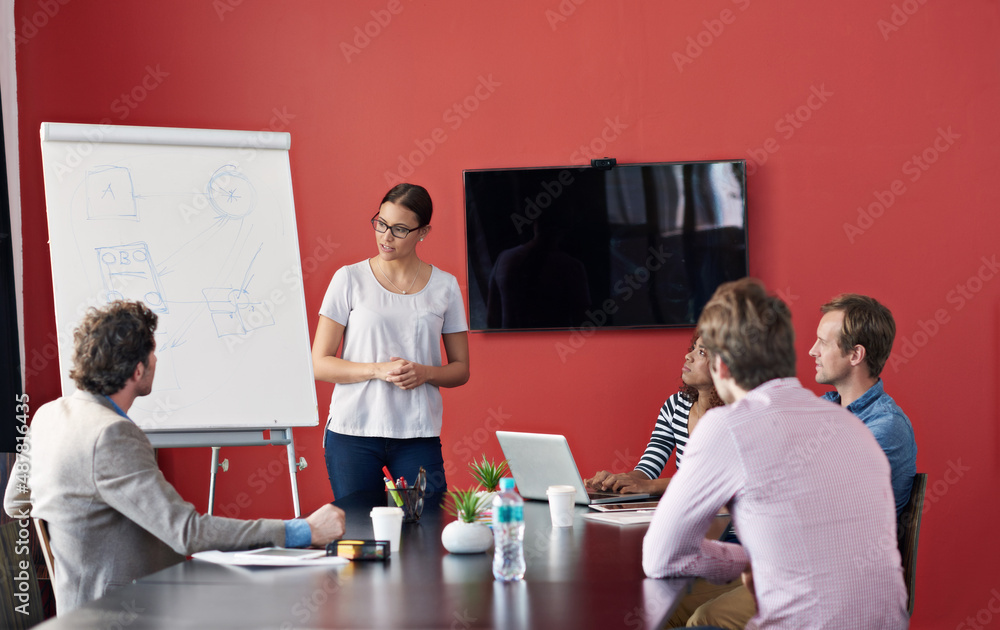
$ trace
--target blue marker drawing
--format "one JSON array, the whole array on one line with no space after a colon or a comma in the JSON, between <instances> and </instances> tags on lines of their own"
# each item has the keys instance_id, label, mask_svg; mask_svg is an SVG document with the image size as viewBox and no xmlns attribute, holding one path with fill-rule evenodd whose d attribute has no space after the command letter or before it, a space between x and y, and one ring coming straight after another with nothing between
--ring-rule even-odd
<instances>
[{"instance_id":1,"label":"blue marker drawing","mask_svg":"<svg viewBox=\"0 0 1000 630\"><path fill-rule=\"evenodd\" d=\"M128 168L113 166L101 166L87 171L86 180L86 206L88 219L121 219L138 220L138 210L136 204L131 174Z\"/></svg>"},{"instance_id":2,"label":"blue marker drawing","mask_svg":"<svg viewBox=\"0 0 1000 630\"><path fill-rule=\"evenodd\" d=\"M275 325L271 312L263 302L253 300L247 288L253 278L251 269L263 245L260 245L247 267L242 284L239 288L233 287L210 287L202 290L214 324L219 337L234 335L245 335L255 330Z\"/></svg>"},{"instance_id":3,"label":"blue marker drawing","mask_svg":"<svg viewBox=\"0 0 1000 630\"><path fill-rule=\"evenodd\" d=\"M152 261L147 244L143 241L129 244L96 248L105 290L105 299L109 302L119 299L142 300L154 312L162 314L169 312L163 295L159 276Z\"/></svg>"},{"instance_id":4,"label":"blue marker drawing","mask_svg":"<svg viewBox=\"0 0 1000 630\"><path fill-rule=\"evenodd\" d=\"M254 187L247 177L239 171L235 165L227 164L215 171L209 181L207 189L209 201L219 216L227 218L238 219L245 217L252 212L256 204L257 195Z\"/></svg>"}]
</instances>

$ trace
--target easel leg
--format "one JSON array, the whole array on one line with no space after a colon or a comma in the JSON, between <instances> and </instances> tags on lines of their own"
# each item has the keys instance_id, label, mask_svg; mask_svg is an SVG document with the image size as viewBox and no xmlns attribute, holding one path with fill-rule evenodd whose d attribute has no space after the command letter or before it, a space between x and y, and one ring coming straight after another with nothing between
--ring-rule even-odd
<instances>
[{"instance_id":1,"label":"easel leg","mask_svg":"<svg viewBox=\"0 0 1000 630\"><path fill-rule=\"evenodd\" d=\"M207 514L212 516L213 512L214 500L216 481L216 476L218 468L220 447L216 446L212 447L211 473L210 476L210 489Z\"/></svg>"},{"instance_id":2,"label":"easel leg","mask_svg":"<svg viewBox=\"0 0 1000 630\"><path fill-rule=\"evenodd\" d=\"M291 428L285 429L288 440L286 447L288 459L294 514L295 518L299 518L301 514L297 484L297 475L299 468L296 459L294 441Z\"/></svg>"}]
</instances>

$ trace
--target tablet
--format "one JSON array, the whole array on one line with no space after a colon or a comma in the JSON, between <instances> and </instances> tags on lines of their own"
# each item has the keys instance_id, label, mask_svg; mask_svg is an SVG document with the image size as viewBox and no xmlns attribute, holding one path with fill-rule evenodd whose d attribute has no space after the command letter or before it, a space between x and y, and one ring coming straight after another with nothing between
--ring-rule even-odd
<instances>
[{"instance_id":1,"label":"tablet","mask_svg":"<svg viewBox=\"0 0 1000 630\"><path fill-rule=\"evenodd\" d=\"M619 504L591 504L589 508L605 512L650 511L655 510L659 501L652 501L650 502L638 502Z\"/></svg>"},{"instance_id":2,"label":"tablet","mask_svg":"<svg viewBox=\"0 0 1000 630\"><path fill-rule=\"evenodd\" d=\"M323 557L327 554L324 549L267 547L236 553L235 559L251 562L255 564L269 564L284 565L293 564L298 561Z\"/></svg>"}]
</instances>

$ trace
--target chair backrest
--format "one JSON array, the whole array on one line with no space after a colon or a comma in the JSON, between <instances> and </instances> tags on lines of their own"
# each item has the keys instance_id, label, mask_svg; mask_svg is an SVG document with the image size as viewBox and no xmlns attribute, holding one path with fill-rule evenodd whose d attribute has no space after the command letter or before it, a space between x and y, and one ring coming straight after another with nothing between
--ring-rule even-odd
<instances>
[{"instance_id":1,"label":"chair backrest","mask_svg":"<svg viewBox=\"0 0 1000 630\"><path fill-rule=\"evenodd\" d=\"M915 571L922 510L927 482L927 473L917 473L914 478L909 500L904 510L898 518L897 529L898 546L901 557L908 597L907 607L908 614L912 616L914 605Z\"/></svg>"},{"instance_id":2,"label":"chair backrest","mask_svg":"<svg viewBox=\"0 0 1000 630\"><path fill-rule=\"evenodd\" d=\"M33 518L34 523L40 546L48 573L50 579L54 579L54 558L51 550L48 533L47 525L45 521L37 518Z\"/></svg>"}]
</instances>

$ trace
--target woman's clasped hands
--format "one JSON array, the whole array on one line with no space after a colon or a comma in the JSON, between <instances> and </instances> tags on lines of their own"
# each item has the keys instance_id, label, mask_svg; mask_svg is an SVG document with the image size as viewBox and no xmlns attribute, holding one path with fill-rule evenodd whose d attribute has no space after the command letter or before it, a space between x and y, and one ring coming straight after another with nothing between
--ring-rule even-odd
<instances>
[{"instance_id":1,"label":"woman's clasped hands","mask_svg":"<svg viewBox=\"0 0 1000 630\"><path fill-rule=\"evenodd\" d=\"M384 374L383 380L396 386L403 390L408 390L413 389L425 383L428 379L426 366L397 357L391 357L390 362L384 365L388 367Z\"/></svg>"}]
</instances>

